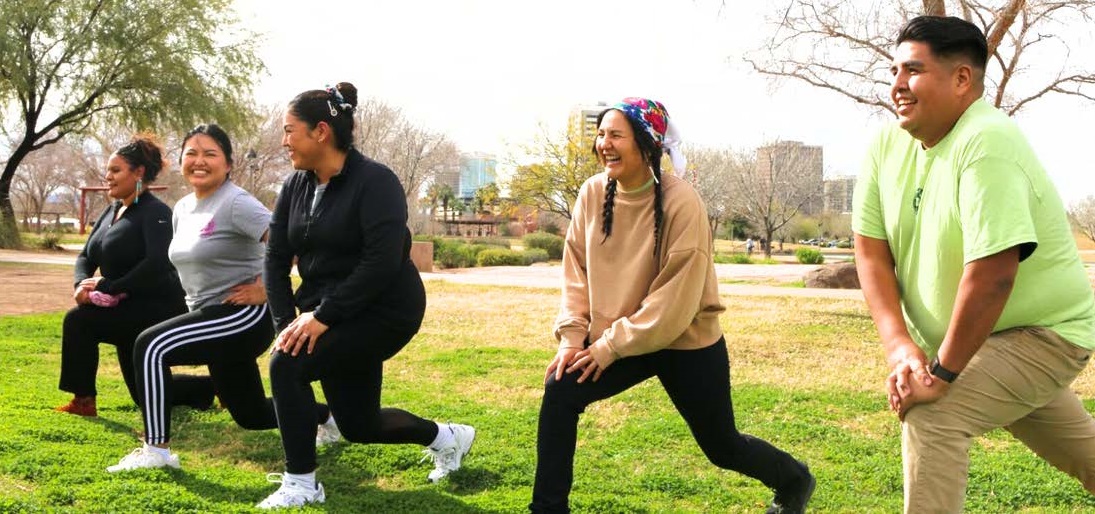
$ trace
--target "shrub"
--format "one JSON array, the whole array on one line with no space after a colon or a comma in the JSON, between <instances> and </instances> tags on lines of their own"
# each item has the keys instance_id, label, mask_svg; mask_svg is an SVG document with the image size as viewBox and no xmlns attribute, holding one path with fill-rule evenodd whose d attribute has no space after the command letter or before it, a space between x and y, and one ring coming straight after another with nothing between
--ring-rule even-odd
<instances>
[{"instance_id":1,"label":"shrub","mask_svg":"<svg viewBox=\"0 0 1095 514\"><path fill-rule=\"evenodd\" d=\"M434 258L443 268L457 268L474 267L477 262L477 257L480 252L492 247L484 245L475 245L453 240L441 240L435 241Z\"/></svg>"},{"instance_id":2,"label":"shrub","mask_svg":"<svg viewBox=\"0 0 1095 514\"><path fill-rule=\"evenodd\" d=\"M824 257L818 249L802 247L796 250L795 254L798 261L803 264L822 264L824 261Z\"/></svg>"},{"instance_id":3,"label":"shrub","mask_svg":"<svg viewBox=\"0 0 1095 514\"><path fill-rule=\"evenodd\" d=\"M549 256L547 251L543 249L535 248L533 249L527 249L522 252L522 254L525 258L526 264L530 264L549 261Z\"/></svg>"},{"instance_id":4,"label":"shrub","mask_svg":"<svg viewBox=\"0 0 1095 514\"><path fill-rule=\"evenodd\" d=\"M561 259L563 250L564 239L560 236L544 232L534 232L524 236L523 241L524 247L528 249L537 248L546 250L550 259Z\"/></svg>"},{"instance_id":5,"label":"shrub","mask_svg":"<svg viewBox=\"0 0 1095 514\"><path fill-rule=\"evenodd\" d=\"M509 249L497 248L488 248L478 253L476 260L477 266L512 266L527 265L526 256L521 252Z\"/></svg>"},{"instance_id":6,"label":"shrub","mask_svg":"<svg viewBox=\"0 0 1095 514\"><path fill-rule=\"evenodd\" d=\"M510 240L503 238L491 238L475 238L471 240L471 244L475 244L491 246L506 248L510 248Z\"/></svg>"},{"instance_id":7,"label":"shrub","mask_svg":"<svg viewBox=\"0 0 1095 514\"><path fill-rule=\"evenodd\" d=\"M560 232L560 228L558 224L553 221L547 221L540 226L540 231L553 235L558 235Z\"/></svg>"},{"instance_id":8,"label":"shrub","mask_svg":"<svg viewBox=\"0 0 1095 514\"><path fill-rule=\"evenodd\" d=\"M714 262L718 264L752 264L755 262L748 256L741 253L733 253L731 254L716 254L714 257Z\"/></svg>"},{"instance_id":9,"label":"shrub","mask_svg":"<svg viewBox=\"0 0 1095 514\"><path fill-rule=\"evenodd\" d=\"M40 238L37 244L38 248L44 250L58 250L62 249L60 243L62 232L51 228L45 230L40 234Z\"/></svg>"}]
</instances>

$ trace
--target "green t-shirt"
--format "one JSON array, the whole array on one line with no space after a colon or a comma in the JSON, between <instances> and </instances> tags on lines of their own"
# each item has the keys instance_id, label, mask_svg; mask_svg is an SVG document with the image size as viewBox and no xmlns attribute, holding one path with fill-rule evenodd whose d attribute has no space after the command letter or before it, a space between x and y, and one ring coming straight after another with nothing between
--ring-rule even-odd
<instances>
[{"instance_id":1,"label":"green t-shirt","mask_svg":"<svg viewBox=\"0 0 1095 514\"><path fill-rule=\"evenodd\" d=\"M958 287L965 264L1020 244L1021 261L1014 287L994 332L1020 326L1040 326L1049 328L1077 346L1095 350L1095 296L1076 247L1061 198L1013 120L981 99L969 107L950 132L934 147L925 151L921 143L895 124L883 130L871 146L854 191L853 231L864 236L888 241L894 257L904 315L912 337L931 356L938 351L950 323Z\"/></svg>"}]
</instances>

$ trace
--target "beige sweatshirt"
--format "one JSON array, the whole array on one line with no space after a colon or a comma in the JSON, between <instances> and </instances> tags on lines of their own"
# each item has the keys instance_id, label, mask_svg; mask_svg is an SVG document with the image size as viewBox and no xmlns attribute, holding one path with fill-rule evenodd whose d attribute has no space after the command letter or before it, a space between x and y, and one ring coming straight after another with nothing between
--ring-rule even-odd
<instances>
[{"instance_id":1,"label":"beige sweatshirt","mask_svg":"<svg viewBox=\"0 0 1095 514\"><path fill-rule=\"evenodd\" d=\"M591 353L600 367L607 367L619 358L647 354L663 349L699 349L715 343L722 335L717 316L725 310L718 297L718 285L712 258L713 246L705 205L689 184L672 175L662 175L664 219L661 251L656 262L654 256L654 188L635 193L617 191L614 203L612 233L603 243L602 216L607 178L604 172L587 179L581 188L567 233L563 256L564 281L561 308L553 330L561 348L582 348L587 335L592 344Z\"/></svg>"}]
</instances>

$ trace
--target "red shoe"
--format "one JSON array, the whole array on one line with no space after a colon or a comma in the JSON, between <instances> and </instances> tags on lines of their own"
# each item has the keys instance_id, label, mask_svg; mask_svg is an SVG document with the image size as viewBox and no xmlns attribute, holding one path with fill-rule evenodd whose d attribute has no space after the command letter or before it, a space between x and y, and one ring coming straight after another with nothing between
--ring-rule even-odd
<instances>
[{"instance_id":1,"label":"red shoe","mask_svg":"<svg viewBox=\"0 0 1095 514\"><path fill-rule=\"evenodd\" d=\"M96 402L94 395L85 397L75 396L68 404L55 408L56 411L87 417L97 417Z\"/></svg>"}]
</instances>

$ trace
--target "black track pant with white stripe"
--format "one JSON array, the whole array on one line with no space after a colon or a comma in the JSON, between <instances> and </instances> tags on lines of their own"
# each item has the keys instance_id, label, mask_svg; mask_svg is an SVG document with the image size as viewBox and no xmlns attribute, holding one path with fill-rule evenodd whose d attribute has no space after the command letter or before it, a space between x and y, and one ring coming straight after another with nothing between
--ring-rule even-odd
<instances>
[{"instance_id":1,"label":"black track pant with white stripe","mask_svg":"<svg viewBox=\"0 0 1095 514\"><path fill-rule=\"evenodd\" d=\"M170 367L178 365L207 365L220 401L240 427L251 430L271 429L278 425L272 401L265 396L256 360L269 346L274 336L274 326L268 307L264 304L255 306L212 305L169 319L146 330L138 337L134 354L138 391L142 398L142 412L145 423L145 441L150 444L166 444L170 439L170 411L166 406L171 405L172 387ZM325 405L316 405L316 423L325 421L329 413Z\"/></svg>"}]
</instances>

